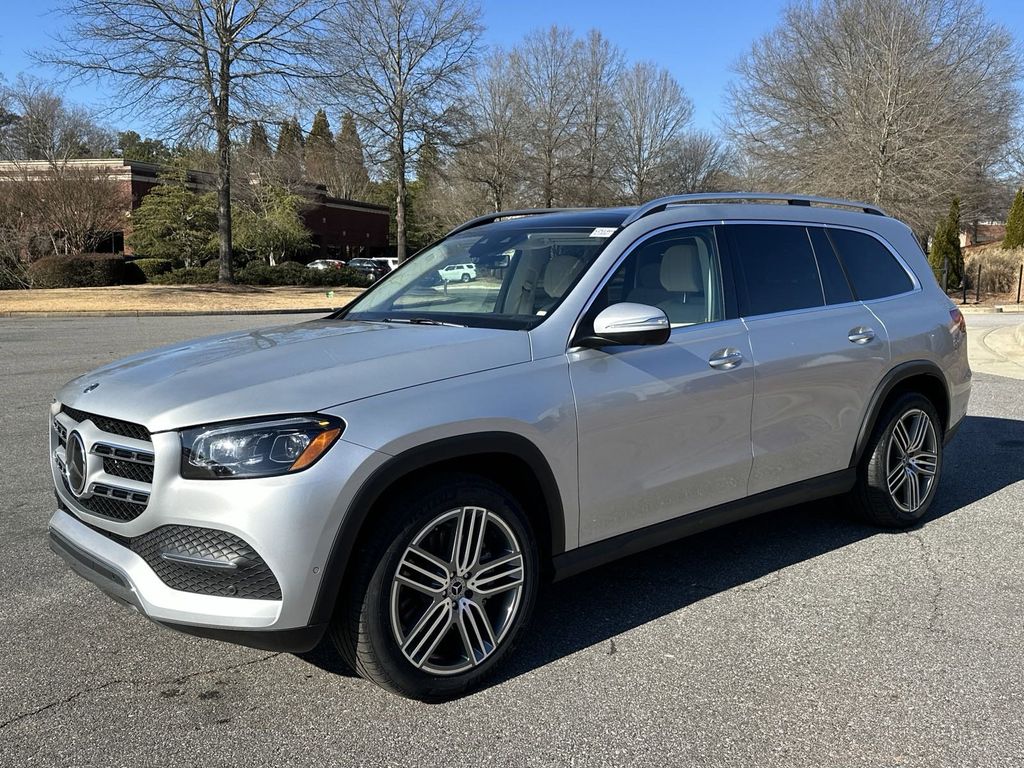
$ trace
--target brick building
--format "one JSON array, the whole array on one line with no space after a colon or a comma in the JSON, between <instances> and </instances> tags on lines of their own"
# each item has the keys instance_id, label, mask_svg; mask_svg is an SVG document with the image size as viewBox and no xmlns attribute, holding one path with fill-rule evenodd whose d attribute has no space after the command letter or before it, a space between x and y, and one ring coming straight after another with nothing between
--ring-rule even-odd
<instances>
[{"instance_id":1,"label":"brick building","mask_svg":"<svg viewBox=\"0 0 1024 768\"><path fill-rule=\"evenodd\" d=\"M329 196L324 188L311 185L304 193L310 204L300 213L311 234L315 248L308 256L308 260L324 257L349 257L382 255L388 245L390 211L385 207L367 203L340 199ZM136 210L146 194L161 182L159 175L165 168L155 164L114 158L73 160L67 161L67 167L77 171L93 170L108 180L122 183L131 200L131 209ZM0 179L32 180L42 178L52 170L48 161L0 162ZM126 231L112 233L96 250L100 252L123 252L131 256L133 251L125 245ZM190 171L189 178L196 189L214 189L214 174ZM235 178L234 184L244 183L244 179Z\"/></svg>"}]
</instances>

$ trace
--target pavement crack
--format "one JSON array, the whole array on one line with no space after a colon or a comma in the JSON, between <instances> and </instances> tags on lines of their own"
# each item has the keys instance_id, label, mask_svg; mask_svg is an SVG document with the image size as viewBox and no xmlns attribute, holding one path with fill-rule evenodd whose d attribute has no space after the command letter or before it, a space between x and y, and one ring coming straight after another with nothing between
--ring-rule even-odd
<instances>
[{"instance_id":1,"label":"pavement crack","mask_svg":"<svg viewBox=\"0 0 1024 768\"><path fill-rule=\"evenodd\" d=\"M0 732L23 720L34 717L50 710L70 703L83 696L101 691L108 688L120 685L164 685L184 682L199 677L237 670L248 666L266 661L282 654L275 652L257 658L234 664L202 670L170 678L152 680L142 679L116 679L77 691L65 697L28 711L14 716L0 723Z\"/></svg>"},{"instance_id":2,"label":"pavement crack","mask_svg":"<svg viewBox=\"0 0 1024 768\"><path fill-rule=\"evenodd\" d=\"M929 546L921 535L919 531L908 531L904 534L915 541L920 549L922 562L933 583L933 588L929 598L929 608L927 622L927 631L932 632L939 631L937 626L941 611L940 605L944 590L941 574L932 559Z\"/></svg>"}]
</instances>

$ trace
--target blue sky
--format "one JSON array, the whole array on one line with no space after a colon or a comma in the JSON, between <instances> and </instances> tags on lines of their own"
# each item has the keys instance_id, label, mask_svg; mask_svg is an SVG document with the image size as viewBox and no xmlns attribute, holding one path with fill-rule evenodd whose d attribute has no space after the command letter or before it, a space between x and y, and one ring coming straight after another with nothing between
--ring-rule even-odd
<instances>
[{"instance_id":1,"label":"blue sky","mask_svg":"<svg viewBox=\"0 0 1024 768\"><path fill-rule=\"evenodd\" d=\"M731 65L749 46L752 40L775 25L785 0L641 0L633 3L605 0L484 0L482 4L488 44L512 45L529 30L554 24L569 26L581 33L596 27L625 50L629 59L651 59L670 69L695 103L695 126L713 130L724 111L724 87L731 77ZM26 51L47 45L48 35L60 30L64 19L46 10L53 4L47 1L0 0L0 72L9 80L20 71L32 71ZM1024 0L983 0L989 15L1011 30L1024 46ZM84 104L100 102L101 95L91 88L79 87L68 90L69 98ZM146 133L146 125L134 125L142 133Z\"/></svg>"}]
</instances>

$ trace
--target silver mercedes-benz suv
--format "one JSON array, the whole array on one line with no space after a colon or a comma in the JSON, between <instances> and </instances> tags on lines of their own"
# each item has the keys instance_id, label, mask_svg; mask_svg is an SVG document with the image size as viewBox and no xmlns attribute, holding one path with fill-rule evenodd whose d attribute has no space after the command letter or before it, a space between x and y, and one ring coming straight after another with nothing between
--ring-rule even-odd
<instances>
[{"instance_id":1,"label":"silver mercedes-benz suv","mask_svg":"<svg viewBox=\"0 0 1024 768\"><path fill-rule=\"evenodd\" d=\"M669 197L633 209L506 211L470 221L407 262L341 311L314 322L220 335L135 355L77 378L60 390L50 412L50 454L58 508L49 522L50 544L78 573L151 619L184 632L270 649L304 652L328 636L358 673L394 692L428 700L459 695L492 671L525 630L540 584L698 531L786 505L838 495L882 527L912 526L924 516L936 495L944 448L965 415L971 384L963 317L937 285L911 229L871 205L816 198L740 193ZM436 277L448 264L474 264L476 280L452 283Z\"/></svg>"}]
</instances>

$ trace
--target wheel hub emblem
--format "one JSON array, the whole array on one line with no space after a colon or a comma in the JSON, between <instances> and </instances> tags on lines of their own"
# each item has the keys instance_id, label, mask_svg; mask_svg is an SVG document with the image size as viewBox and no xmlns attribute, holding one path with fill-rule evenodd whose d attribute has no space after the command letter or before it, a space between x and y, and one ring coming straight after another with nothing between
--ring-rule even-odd
<instances>
[{"instance_id":1,"label":"wheel hub emblem","mask_svg":"<svg viewBox=\"0 0 1024 768\"><path fill-rule=\"evenodd\" d=\"M455 579L450 583L449 592L452 598L459 598L465 593L465 584L463 580L459 579Z\"/></svg>"},{"instance_id":2,"label":"wheel hub emblem","mask_svg":"<svg viewBox=\"0 0 1024 768\"><path fill-rule=\"evenodd\" d=\"M71 493L77 498L81 496L85 489L86 477L86 455L83 442L78 432L74 431L69 434L67 441L66 460L65 466L66 470L66 478Z\"/></svg>"}]
</instances>

